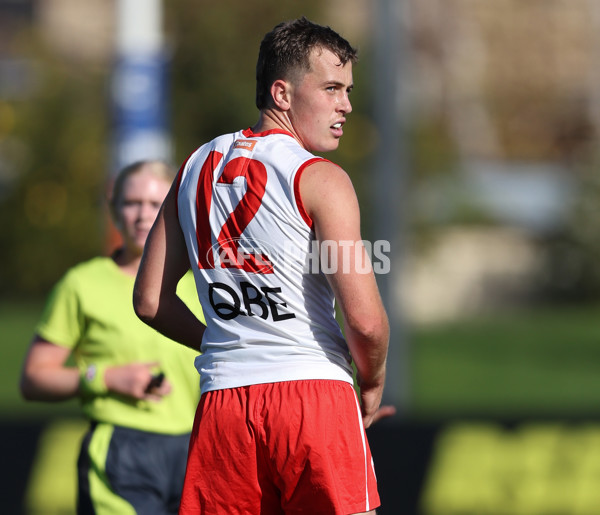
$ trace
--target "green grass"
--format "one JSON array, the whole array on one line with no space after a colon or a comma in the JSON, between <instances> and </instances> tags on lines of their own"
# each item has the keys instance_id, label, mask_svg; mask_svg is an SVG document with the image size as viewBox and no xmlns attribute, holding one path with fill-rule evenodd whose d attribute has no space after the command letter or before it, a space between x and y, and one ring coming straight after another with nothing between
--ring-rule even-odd
<instances>
[{"instance_id":1,"label":"green grass","mask_svg":"<svg viewBox=\"0 0 600 515\"><path fill-rule=\"evenodd\" d=\"M494 416L509 417L538 416L593 416L600 405L600 326L598 322L600 307L533 310L444 324L410 328L408 340L411 358L410 379L411 388L408 415L420 418L439 418L463 416ZM52 404L23 402L18 395L18 380L23 359L42 307L41 302L0 302L0 329L2 336L2 373L0 377L0 417L13 418L71 415L78 412L77 401ZM398 373L391 362L388 374Z\"/></svg>"},{"instance_id":2,"label":"green grass","mask_svg":"<svg viewBox=\"0 0 600 515\"><path fill-rule=\"evenodd\" d=\"M600 376L598 369L600 358L600 325L598 319L600 307L588 307L582 308L559 308L528 311L429 327L415 328L411 336L413 412L419 416L494 415L505 416L586 416L595 413L600 405Z\"/></svg>"}]
</instances>

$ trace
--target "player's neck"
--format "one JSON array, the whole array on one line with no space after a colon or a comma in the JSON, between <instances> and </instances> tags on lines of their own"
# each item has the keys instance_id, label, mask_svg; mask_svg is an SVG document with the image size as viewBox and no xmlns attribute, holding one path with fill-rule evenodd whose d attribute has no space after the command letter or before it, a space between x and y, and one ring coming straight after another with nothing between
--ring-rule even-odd
<instances>
[{"instance_id":1,"label":"player's neck","mask_svg":"<svg viewBox=\"0 0 600 515\"><path fill-rule=\"evenodd\" d=\"M268 108L268 109L261 110L258 122L251 128L254 133L258 133L276 129L284 130L292 134L297 140L298 138L296 132L286 112L280 111L282 110Z\"/></svg>"}]
</instances>

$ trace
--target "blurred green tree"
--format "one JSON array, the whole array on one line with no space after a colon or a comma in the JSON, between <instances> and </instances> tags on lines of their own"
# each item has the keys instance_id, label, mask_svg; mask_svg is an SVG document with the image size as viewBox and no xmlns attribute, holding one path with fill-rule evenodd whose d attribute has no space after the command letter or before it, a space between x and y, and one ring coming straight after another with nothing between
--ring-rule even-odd
<instances>
[{"instance_id":1,"label":"blurred green tree","mask_svg":"<svg viewBox=\"0 0 600 515\"><path fill-rule=\"evenodd\" d=\"M84 68L52 54L32 36L22 54L27 55L34 74L32 90L26 98L4 103L5 112L10 112L13 122L2 136L3 146L18 150L3 154L3 165L16 171L12 181L4 185L0 207L0 232L3 250L0 254L0 295L35 294L46 292L67 267L102 250L103 240L103 219L102 194L107 160L107 121L104 85L105 71Z\"/></svg>"}]
</instances>

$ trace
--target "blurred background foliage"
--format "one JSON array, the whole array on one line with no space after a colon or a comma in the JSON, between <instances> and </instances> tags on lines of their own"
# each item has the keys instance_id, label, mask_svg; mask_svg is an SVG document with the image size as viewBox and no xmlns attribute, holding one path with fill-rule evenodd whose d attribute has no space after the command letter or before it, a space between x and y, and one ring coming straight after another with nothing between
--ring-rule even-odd
<instances>
[{"instance_id":1,"label":"blurred background foliage","mask_svg":"<svg viewBox=\"0 0 600 515\"><path fill-rule=\"evenodd\" d=\"M106 251L109 224L105 204L109 175L112 114L110 97L111 63L90 59L85 61L49 45L34 27L24 27L11 44L11 51L31 62L28 91L0 100L0 149L2 173L0 177L0 233L4 250L0 255L0 296L37 296L45 293L62 273L74 263ZM258 47L264 33L280 21L291 17L294 10L316 21L323 18L323 2L303 1L301 9L289 2L263 1L260 8L249 2L173 0L164 4L164 12L169 61L170 124L173 148L173 162L177 166L198 146L219 133L230 132L253 125L259 115L254 104L255 83L254 70ZM356 114L347 128L344 145L332 157L351 174L364 201L368 203L368 196L363 194L365 177L358 173L372 150L373 123L365 113L368 95L367 64L356 67L353 98ZM360 48L360 57L368 64L367 50Z\"/></svg>"},{"instance_id":2,"label":"blurred background foliage","mask_svg":"<svg viewBox=\"0 0 600 515\"><path fill-rule=\"evenodd\" d=\"M542 268L543 272L540 283L540 294L547 299L560 303L595 304L600 298L600 217L598 216L600 207L600 174L598 170L599 163L594 162L580 171L581 176L577 194L571 203L565 223L542 240L544 261Z\"/></svg>"},{"instance_id":3,"label":"blurred background foliage","mask_svg":"<svg viewBox=\"0 0 600 515\"><path fill-rule=\"evenodd\" d=\"M493 8L478 4L466 11L467 2L439 5L434 2L412 2L408 32L410 55L408 72L400 78L409 94L408 106L399 113L406 118L404 138L408 149L407 192L397 198L407 203L408 252L425 261L449 228L517 228L536 250L537 267L530 275L527 301L596 302L600 297L599 253L595 212L600 190L593 144L596 137L593 89L585 75L595 51L584 3L558 2L550 11L537 1L514 9L514 0L504 0ZM36 24L26 23L2 40L3 52L30 63L21 89L0 97L0 234L3 250L0 254L0 297L41 296L70 265L108 250L109 223L104 202L109 174L112 130L111 77L113 56L108 51L101 57L76 53L77 38L61 45L53 44ZM361 60L354 73L353 111L340 149L327 156L345 168L353 179L363 209L365 237L369 238L372 208L373 164L381 136L372 115L375 80L371 19L361 19L362 12L339 11L339 2L263 0L260 4L227 0L221 2L174 0L163 3L169 67L170 126L174 165L179 165L195 148L214 135L250 126L258 118L254 102L254 67L261 36L280 20L302 15L336 27L337 18L355 21L341 26L363 27L347 36L359 48ZM572 194L566 196L562 207L567 213L558 222L532 231L496 213L473 185L473 178L500 164L505 168L501 175L510 181L536 162L542 168L559 166ZM558 29L534 44L525 45L538 18ZM521 179L505 195L499 188L495 193L509 197L525 189ZM24 2L40 9L44 3ZM53 2L49 10L68 2ZM537 193L535 184L524 194ZM399 102L390 98L390 110ZM418 276L409 268L408 278Z\"/></svg>"},{"instance_id":4,"label":"blurred background foliage","mask_svg":"<svg viewBox=\"0 0 600 515\"><path fill-rule=\"evenodd\" d=\"M1 103L3 137L0 143L2 151L2 167L6 169L0 200L0 229L3 251L0 255L0 294L28 295L44 293L67 266L102 250L104 229L102 196L106 174L108 125L105 81L107 72L65 61L43 45L35 32L28 32L19 39L19 52L29 56L35 64L31 69L35 76L33 89L25 96Z\"/></svg>"}]
</instances>

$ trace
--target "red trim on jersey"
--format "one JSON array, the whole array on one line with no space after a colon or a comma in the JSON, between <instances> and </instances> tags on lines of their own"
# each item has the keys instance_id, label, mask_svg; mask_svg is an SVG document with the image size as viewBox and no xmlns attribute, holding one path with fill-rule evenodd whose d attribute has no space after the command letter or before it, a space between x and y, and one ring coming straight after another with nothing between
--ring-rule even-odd
<instances>
[{"instance_id":1,"label":"red trim on jersey","mask_svg":"<svg viewBox=\"0 0 600 515\"><path fill-rule=\"evenodd\" d=\"M314 157L316 158L310 159L302 164L297 171L294 180L294 194L297 207L303 219L310 229L313 229L314 224L312 218L308 214L305 208L301 197L300 190L300 179L302 174L307 167L312 164L316 162L323 161L328 161L327 159L318 157Z\"/></svg>"},{"instance_id":2,"label":"red trim on jersey","mask_svg":"<svg viewBox=\"0 0 600 515\"><path fill-rule=\"evenodd\" d=\"M293 138L295 137L289 132L283 129L279 129L277 128L264 131L257 133L253 133L252 128L248 128L244 130L243 129L242 134L246 137L263 137L275 134L280 134L287 135Z\"/></svg>"}]
</instances>

